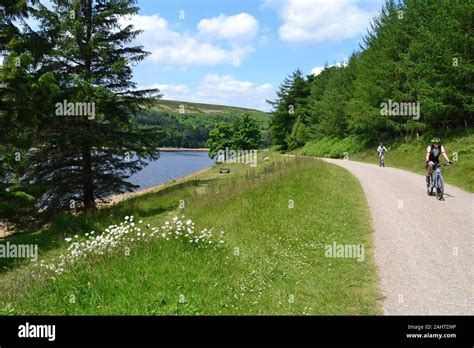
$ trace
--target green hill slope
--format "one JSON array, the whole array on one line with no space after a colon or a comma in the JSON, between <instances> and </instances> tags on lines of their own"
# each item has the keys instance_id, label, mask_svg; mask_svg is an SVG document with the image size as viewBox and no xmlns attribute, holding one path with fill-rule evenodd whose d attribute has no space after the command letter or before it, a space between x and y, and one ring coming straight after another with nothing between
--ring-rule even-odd
<instances>
[{"instance_id":1,"label":"green hill slope","mask_svg":"<svg viewBox=\"0 0 474 348\"><path fill-rule=\"evenodd\" d=\"M268 129L270 118L270 114L259 110L228 106L165 100L157 100L155 105L143 112L138 116L136 121L143 126L157 126L161 128L163 132L161 146L186 147L194 148L199 147L204 147L210 130L219 122L235 122L242 118L244 114L248 114L259 122L264 136L265 143L269 144Z\"/></svg>"},{"instance_id":2,"label":"green hill slope","mask_svg":"<svg viewBox=\"0 0 474 348\"><path fill-rule=\"evenodd\" d=\"M180 115L184 119L190 116L207 116L211 119L224 117L239 118L244 114L247 113L261 122L263 126L268 126L270 118L270 114L268 113L253 109L230 106L196 103L166 100L158 100L156 104L153 108L154 110L161 111L176 115ZM184 115L179 112L184 108Z\"/></svg>"}]
</instances>

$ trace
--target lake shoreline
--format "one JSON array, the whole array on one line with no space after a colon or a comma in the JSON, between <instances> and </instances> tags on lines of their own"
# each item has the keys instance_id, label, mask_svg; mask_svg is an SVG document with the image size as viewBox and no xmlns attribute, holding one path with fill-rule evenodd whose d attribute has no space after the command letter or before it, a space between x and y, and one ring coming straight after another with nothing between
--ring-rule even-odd
<instances>
[{"instance_id":1,"label":"lake shoreline","mask_svg":"<svg viewBox=\"0 0 474 348\"><path fill-rule=\"evenodd\" d=\"M215 165L215 163L207 167L188 174L171 179L165 182L141 189L135 191L112 195L105 198L105 202L101 202L101 199L96 199L96 204L99 209L110 206L129 199L151 192L158 191L166 187L183 182L212 169ZM18 233L18 232L10 228L11 227L0 219L0 240L9 237ZM163 148L167 150L159 150L164 152L181 151L186 152L197 151L207 151L207 149L200 149L178 148L178 150L171 150L172 148Z\"/></svg>"},{"instance_id":2,"label":"lake shoreline","mask_svg":"<svg viewBox=\"0 0 474 348\"><path fill-rule=\"evenodd\" d=\"M107 202L105 203L101 203L97 202L98 206L109 206L137 196L140 196L147 193L160 190L168 186L172 185L188 180L193 177L208 171L212 169L214 165L208 167L184 176L173 179L168 181L164 183L158 184L151 187L140 189L136 191L113 195L106 198Z\"/></svg>"},{"instance_id":3,"label":"lake shoreline","mask_svg":"<svg viewBox=\"0 0 474 348\"><path fill-rule=\"evenodd\" d=\"M197 151L206 152L210 150L207 148L189 148L171 147L159 147L158 150L161 151L165 151L163 152L170 151L176 152L181 151Z\"/></svg>"}]
</instances>

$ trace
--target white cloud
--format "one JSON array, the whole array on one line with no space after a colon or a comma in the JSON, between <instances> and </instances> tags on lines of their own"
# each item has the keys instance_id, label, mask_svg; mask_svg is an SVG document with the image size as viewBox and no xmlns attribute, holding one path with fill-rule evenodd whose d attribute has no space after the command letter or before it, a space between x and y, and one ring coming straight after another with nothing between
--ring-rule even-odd
<instances>
[{"instance_id":1,"label":"white cloud","mask_svg":"<svg viewBox=\"0 0 474 348\"><path fill-rule=\"evenodd\" d=\"M214 104L245 107L269 111L269 107L264 100L274 98L274 90L272 85L268 83L259 84L254 82L237 80L230 75L207 74L198 84L195 89L183 84L156 84L139 88L158 88L163 95L163 99Z\"/></svg>"},{"instance_id":2,"label":"white cloud","mask_svg":"<svg viewBox=\"0 0 474 348\"><path fill-rule=\"evenodd\" d=\"M311 74L315 75L316 76L320 74L324 69L332 67L342 67L347 65L348 64L348 60L346 60L343 62L334 64L325 66L315 67L311 70Z\"/></svg>"},{"instance_id":3,"label":"white cloud","mask_svg":"<svg viewBox=\"0 0 474 348\"><path fill-rule=\"evenodd\" d=\"M287 1L265 0L264 6L271 6L277 9L283 22L279 29L279 35L281 40L288 42L318 42L340 40L354 37L364 33L369 26L371 19L378 13L375 8L369 10L361 7L353 1L343 0L291 0ZM373 3L378 6L377 2Z\"/></svg>"},{"instance_id":4,"label":"white cloud","mask_svg":"<svg viewBox=\"0 0 474 348\"><path fill-rule=\"evenodd\" d=\"M260 109L268 109L268 105L264 101L272 97L274 92L272 85L268 83L258 84L253 82L236 80L235 78L230 75L207 74L201 82L196 91L196 97L200 100L205 100L210 103L238 106Z\"/></svg>"},{"instance_id":5,"label":"white cloud","mask_svg":"<svg viewBox=\"0 0 474 348\"><path fill-rule=\"evenodd\" d=\"M202 19L198 25L198 29L201 34L209 35L215 38L239 41L247 41L252 39L257 35L259 28L259 23L254 17L246 13L240 13L240 14L228 17L223 14L210 19Z\"/></svg>"},{"instance_id":6,"label":"white cloud","mask_svg":"<svg viewBox=\"0 0 474 348\"><path fill-rule=\"evenodd\" d=\"M316 76L320 74L326 67L324 66L322 67L316 67L311 70L311 74L315 75ZM328 67L330 67L329 65Z\"/></svg>"},{"instance_id":7,"label":"white cloud","mask_svg":"<svg viewBox=\"0 0 474 348\"><path fill-rule=\"evenodd\" d=\"M183 98L187 98L191 95L191 91L187 85L183 84L154 84L143 87L138 88L141 89L158 89L160 94L161 94L163 99L172 100L180 100L184 101Z\"/></svg>"},{"instance_id":8,"label":"white cloud","mask_svg":"<svg viewBox=\"0 0 474 348\"><path fill-rule=\"evenodd\" d=\"M245 14L229 17L218 17L208 20L204 19L200 23L200 33L192 34L188 32L179 32L172 29L167 20L156 14L151 16L134 16L130 18L121 20L122 26L132 24L136 29L144 31L137 39L138 43L144 46L145 50L151 52L150 61L166 66L178 66L182 67L193 66L204 66L220 64L233 64L237 61L242 62L248 54L255 50L250 44L244 45L238 45L233 42L234 39L250 38L252 34L252 25L246 24L246 29L233 35L230 28L240 21L247 23L253 22ZM215 26L218 21L223 21L225 25L221 30ZM215 39L226 40L215 43ZM204 31L207 35L201 35Z\"/></svg>"}]
</instances>

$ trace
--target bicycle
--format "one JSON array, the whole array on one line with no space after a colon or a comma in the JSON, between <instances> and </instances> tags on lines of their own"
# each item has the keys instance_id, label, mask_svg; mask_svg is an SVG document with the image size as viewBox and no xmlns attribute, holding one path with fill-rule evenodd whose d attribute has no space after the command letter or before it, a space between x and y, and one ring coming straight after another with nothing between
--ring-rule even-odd
<instances>
[{"instance_id":1,"label":"bicycle","mask_svg":"<svg viewBox=\"0 0 474 348\"><path fill-rule=\"evenodd\" d=\"M379 156L379 167L384 167L384 153L380 153Z\"/></svg>"},{"instance_id":2,"label":"bicycle","mask_svg":"<svg viewBox=\"0 0 474 348\"><path fill-rule=\"evenodd\" d=\"M444 163L440 165L439 163L435 163L433 166L433 170L430 176L429 177L430 181L427 181L427 192L430 197L433 193L433 190L436 189L436 198L439 200L444 200L443 195L444 197L444 181L442 175L442 170L449 165L448 163Z\"/></svg>"}]
</instances>

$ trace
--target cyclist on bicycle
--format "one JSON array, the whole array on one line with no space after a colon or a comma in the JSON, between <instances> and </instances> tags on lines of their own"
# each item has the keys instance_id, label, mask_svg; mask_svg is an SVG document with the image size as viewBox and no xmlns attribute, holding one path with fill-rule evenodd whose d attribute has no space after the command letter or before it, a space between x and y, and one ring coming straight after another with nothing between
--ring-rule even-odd
<instances>
[{"instance_id":1,"label":"cyclist on bicycle","mask_svg":"<svg viewBox=\"0 0 474 348\"><path fill-rule=\"evenodd\" d=\"M383 144L384 143L380 143L380 144L377 149L377 152L380 160L381 155L385 154L384 153L388 151Z\"/></svg>"},{"instance_id":2,"label":"cyclist on bicycle","mask_svg":"<svg viewBox=\"0 0 474 348\"><path fill-rule=\"evenodd\" d=\"M446 161L450 164L452 164L452 162L449 158L446 152L444 147L441 143L441 139L439 137L435 137L431 139L431 144L427 148L425 160L425 168L427 169L426 180L429 185L431 175L433 170L434 166L439 164L439 158L441 154L442 154Z\"/></svg>"}]
</instances>

